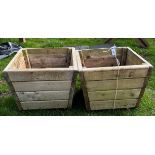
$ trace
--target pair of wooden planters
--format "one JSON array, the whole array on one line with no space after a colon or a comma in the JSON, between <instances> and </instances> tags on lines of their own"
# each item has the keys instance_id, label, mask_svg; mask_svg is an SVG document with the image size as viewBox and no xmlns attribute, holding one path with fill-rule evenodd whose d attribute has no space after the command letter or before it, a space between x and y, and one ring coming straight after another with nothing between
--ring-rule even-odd
<instances>
[{"instance_id":1,"label":"pair of wooden planters","mask_svg":"<svg viewBox=\"0 0 155 155\"><path fill-rule=\"evenodd\" d=\"M129 108L136 107L140 102L141 97L142 97L153 66L149 63L131 49L127 47L122 48L117 48L117 57L120 62L120 67L117 66L115 58L111 56L111 52L104 48L102 49L97 49L77 51L73 48L39 49L23 49L16 54L16 55L4 70L4 75L8 83L13 94L15 95L18 107L20 110L37 109L67 108L71 108L74 91L74 83L77 73L79 73L87 110L115 109L116 108Z\"/></svg>"}]
</instances>

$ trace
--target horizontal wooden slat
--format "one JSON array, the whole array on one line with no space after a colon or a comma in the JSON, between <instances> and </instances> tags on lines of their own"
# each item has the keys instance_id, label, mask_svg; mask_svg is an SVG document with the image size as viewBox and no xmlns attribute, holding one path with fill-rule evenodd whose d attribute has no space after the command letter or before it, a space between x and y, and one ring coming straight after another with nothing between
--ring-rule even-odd
<instances>
[{"instance_id":1,"label":"horizontal wooden slat","mask_svg":"<svg viewBox=\"0 0 155 155\"><path fill-rule=\"evenodd\" d=\"M30 61L31 67L34 68L50 68L54 67L52 68L59 67L69 67L70 63L71 59L70 61L70 57L69 55L59 54L29 54L28 56Z\"/></svg>"},{"instance_id":2,"label":"horizontal wooden slat","mask_svg":"<svg viewBox=\"0 0 155 155\"><path fill-rule=\"evenodd\" d=\"M110 109L117 108L115 109L120 108L130 108L135 107L138 100L139 99L128 99L124 100L116 100L115 103L115 108L114 106L114 102L113 100L101 101L92 101L90 102L90 106L91 110L99 110L106 109Z\"/></svg>"},{"instance_id":3,"label":"horizontal wooden slat","mask_svg":"<svg viewBox=\"0 0 155 155\"><path fill-rule=\"evenodd\" d=\"M57 53L61 54L65 54L71 52L71 50L67 48L33 48L35 49L31 48L33 49L27 49L28 54L38 54L36 53L43 54L59 54Z\"/></svg>"},{"instance_id":4,"label":"horizontal wooden slat","mask_svg":"<svg viewBox=\"0 0 155 155\"><path fill-rule=\"evenodd\" d=\"M111 51L107 51L110 49L102 48L104 49L94 49L82 50L82 57L80 57L84 59L91 58L99 58L103 56L110 55L111 55ZM120 48L121 49L117 48L117 56L122 54L122 49ZM81 50L80 53L81 55Z\"/></svg>"},{"instance_id":5,"label":"horizontal wooden slat","mask_svg":"<svg viewBox=\"0 0 155 155\"><path fill-rule=\"evenodd\" d=\"M107 56L96 58L90 58L85 60L84 63L85 67L91 67L89 68L94 67L100 67L113 66L117 66L116 59L110 55L111 56ZM116 57L119 59L119 62L121 57L120 56Z\"/></svg>"},{"instance_id":6,"label":"horizontal wooden slat","mask_svg":"<svg viewBox=\"0 0 155 155\"><path fill-rule=\"evenodd\" d=\"M69 91L37 91L35 92L16 92L18 97L20 101L42 101L57 100L68 100L69 98Z\"/></svg>"},{"instance_id":7,"label":"horizontal wooden slat","mask_svg":"<svg viewBox=\"0 0 155 155\"><path fill-rule=\"evenodd\" d=\"M100 91L88 92L88 96L90 101L106 100L113 100L115 96L116 91L114 90L110 90L106 91ZM117 90L117 95L116 99L129 99L138 98L140 93L141 89L131 89L127 90Z\"/></svg>"},{"instance_id":8,"label":"horizontal wooden slat","mask_svg":"<svg viewBox=\"0 0 155 155\"><path fill-rule=\"evenodd\" d=\"M9 77L11 81L68 81L72 80L73 72L74 71L54 71L43 70L39 71L14 71L8 72Z\"/></svg>"},{"instance_id":9,"label":"horizontal wooden slat","mask_svg":"<svg viewBox=\"0 0 155 155\"><path fill-rule=\"evenodd\" d=\"M14 82L12 83L14 87L15 91L52 91L65 90L69 90L71 86L71 81L35 81L31 82Z\"/></svg>"},{"instance_id":10,"label":"horizontal wooden slat","mask_svg":"<svg viewBox=\"0 0 155 155\"><path fill-rule=\"evenodd\" d=\"M112 79L116 79L118 72L117 70L104 70L102 71L85 71L83 72L85 80L97 80ZM146 77L147 75L148 69L146 68L142 68L140 69L124 69L119 71L119 78L131 78Z\"/></svg>"},{"instance_id":11,"label":"horizontal wooden slat","mask_svg":"<svg viewBox=\"0 0 155 155\"><path fill-rule=\"evenodd\" d=\"M118 80L105 80L103 81L86 81L86 86L88 91L104 90L112 90L116 89L117 81ZM136 79L119 79L118 82L118 89L125 89L138 88L142 88L143 86L143 85L145 78L140 78Z\"/></svg>"},{"instance_id":12,"label":"horizontal wooden slat","mask_svg":"<svg viewBox=\"0 0 155 155\"><path fill-rule=\"evenodd\" d=\"M68 104L68 100L54 100L50 101L35 101L21 102L21 107L22 105L23 110L40 109L47 109L62 108L67 108Z\"/></svg>"},{"instance_id":13,"label":"horizontal wooden slat","mask_svg":"<svg viewBox=\"0 0 155 155\"><path fill-rule=\"evenodd\" d=\"M34 59L34 58L47 57L47 55L49 59L49 57L52 58L63 58L69 55L68 54L67 52L66 54L56 53L58 54L54 53L55 54L49 53L37 53L36 51L34 55L34 53L32 54L28 53L30 54L28 54L29 58Z\"/></svg>"}]
</instances>

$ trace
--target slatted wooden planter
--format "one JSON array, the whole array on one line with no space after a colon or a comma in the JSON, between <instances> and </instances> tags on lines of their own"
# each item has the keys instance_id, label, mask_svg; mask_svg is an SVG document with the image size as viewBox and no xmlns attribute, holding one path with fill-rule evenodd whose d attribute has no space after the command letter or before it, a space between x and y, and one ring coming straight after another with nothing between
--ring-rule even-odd
<instances>
[{"instance_id":1,"label":"slatted wooden planter","mask_svg":"<svg viewBox=\"0 0 155 155\"><path fill-rule=\"evenodd\" d=\"M20 110L37 109L65 108L70 108L72 104L72 99L74 91L74 76L77 70L77 66L76 57L75 53L74 48L56 48L54 49L23 49L16 54L15 56L5 69L4 71L4 75L12 91L16 98L18 106Z\"/></svg>"},{"instance_id":2,"label":"slatted wooden planter","mask_svg":"<svg viewBox=\"0 0 155 155\"><path fill-rule=\"evenodd\" d=\"M77 56L78 66L82 83L82 87L85 99L86 108L89 110L113 109L118 108L130 108L138 106L140 102L141 97L142 97L149 78L152 70L152 65L145 60L130 48L126 47L122 48L117 48L117 57L121 63L119 67L117 66L115 58L111 56L111 52L106 49L85 50L79 51L79 54Z\"/></svg>"}]
</instances>

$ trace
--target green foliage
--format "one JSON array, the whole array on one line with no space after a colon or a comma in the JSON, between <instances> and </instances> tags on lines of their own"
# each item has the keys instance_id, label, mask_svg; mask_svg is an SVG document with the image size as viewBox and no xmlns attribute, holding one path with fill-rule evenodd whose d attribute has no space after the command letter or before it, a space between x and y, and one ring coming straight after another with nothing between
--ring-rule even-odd
<instances>
[{"instance_id":1,"label":"green foliage","mask_svg":"<svg viewBox=\"0 0 155 155\"><path fill-rule=\"evenodd\" d=\"M58 40L47 40L47 42L43 45L42 46L43 48L48 47L54 48L59 47L63 47L63 42L62 42Z\"/></svg>"}]
</instances>

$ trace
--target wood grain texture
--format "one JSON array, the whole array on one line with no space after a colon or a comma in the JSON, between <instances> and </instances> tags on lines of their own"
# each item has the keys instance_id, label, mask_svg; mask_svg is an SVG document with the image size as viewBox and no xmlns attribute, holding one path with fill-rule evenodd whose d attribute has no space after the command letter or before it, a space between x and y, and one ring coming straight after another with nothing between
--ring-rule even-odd
<instances>
[{"instance_id":1,"label":"wood grain texture","mask_svg":"<svg viewBox=\"0 0 155 155\"><path fill-rule=\"evenodd\" d=\"M13 82L13 85L15 89L15 91L29 91L27 92L32 91L52 91L65 90L69 90L71 86L71 81L34 81L32 82Z\"/></svg>"},{"instance_id":2,"label":"wood grain texture","mask_svg":"<svg viewBox=\"0 0 155 155\"><path fill-rule=\"evenodd\" d=\"M113 100L116 92L115 90L109 90L107 91L98 91L88 92L89 101L93 101L104 100ZM117 95L116 99L128 99L139 98L140 93L141 89L130 89L128 90L119 90L117 91Z\"/></svg>"},{"instance_id":3,"label":"wood grain texture","mask_svg":"<svg viewBox=\"0 0 155 155\"><path fill-rule=\"evenodd\" d=\"M22 52L24 56L26 67L27 68L31 68L31 65L28 54L26 49L24 50L23 48Z\"/></svg>"},{"instance_id":4,"label":"wood grain texture","mask_svg":"<svg viewBox=\"0 0 155 155\"><path fill-rule=\"evenodd\" d=\"M97 58L91 58L87 59L84 61L85 67L90 67L88 68L97 67L103 67L112 66L116 66L117 65L116 60L114 57L110 56L103 56L105 57ZM121 58L120 56L116 57L119 59L120 62Z\"/></svg>"},{"instance_id":5,"label":"wood grain texture","mask_svg":"<svg viewBox=\"0 0 155 155\"><path fill-rule=\"evenodd\" d=\"M129 47L127 47L128 51L131 51L129 52L133 54L131 55L134 55L143 61L147 66L152 67L153 67L150 63L141 56L138 54L133 50Z\"/></svg>"},{"instance_id":6,"label":"wood grain texture","mask_svg":"<svg viewBox=\"0 0 155 155\"><path fill-rule=\"evenodd\" d=\"M98 110L109 109L113 109L114 107L114 101L112 100L108 100L106 101L92 101L90 102L90 106L91 110ZM137 100L138 99L126 99L122 100L116 100L115 103L115 107L116 109L123 108L132 108L136 106Z\"/></svg>"},{"instance_id":7,"label":"wood grain texture","mask_svg":"<svg viewBox=\"0 0 155 155\"><path fill-rule=\"evenodd\" d=\"M71 59L70 61L70 57L69 55L61 54L45 54L47 55L43 54L29 54L29 58L31 63L31 67L34 68L56 68L65 67L69 67L70 63Z\"/></svg>"},{"instance_id":8,"label":"wood grain texture","mask_svg":"<svg viewBox=\"0 0 155 155\"><path fill-rule=\"evenodd\" d=\"M83 50L79 52L80 54L80 58L83 66L86 67L90 68L95 67L99 67L114 66L116 65L116 61L114 57L112 57L111 52L106 49L92 49L90 50ZM120 61L121 59L122 49L117 49L117 57L119 60Z\"/></svg>"},{"instance_id":9,"label":"wood grain texture","mask_svg":"<svg viewBox=\"0 0 155 155\"><path fill-rule=\"evenodd\" d=\"M62 54L67 54L71 52L73 50L66 48L27 48L28 55L29 54L39 54L37 53L42 54L59 54L57 53Z\"/></svg>"},{"instance_id":10,"label":"wood grain texture","mask_svg":"<svg viewBox=\"0 0 155 155\"><path fill-rule=\"evenodd\" d=\"M82 52L83 58L84 60L90 58L102 58L104 56L111 56L111 52L107 50L109 50L110 49L103 48L99 49L86 49L79 52L80 56ZM122 48L117 48L117 56L118 56L122 54Z\"/></svg>"},{"instance_id":11,"label":"wood grain texture","mask_svg":"<svg viewBox=\"0 0 155 155\"><path fill-rule=\"evenodd\" d=\"M55 53L53 54L53 53L47 53L45 52L45 53L37 53L36 51L35 53L32 54L30 53L28 55L30 57L31 60L36 59L36 58L40 58L43 57L44 58L48 56L48 58L60 58L60 59L65 57L68 56L68 53L64 53L62 54L58 52L58 53ZM46 54L45 54L46 53Z\"/></svg>"},{"instance_id":12,"label":"wood grain texture","mask_svg":"<svg viewBox=\"0 0 155 155\"><path fill-rule=\"evenodd\" d=\"M135 54L134 56L134 53L129 50L128 49L127 55L127 59L126 62L127 60L126 65L129 65L130 65L130 64L127 63L129 62L127 61L131 62L131 66L132 65L139 65L143 63L145 63L142 59L138 58Z\"/></svg>"},{"instance_id":13,"label":"wood grain texture","mask_svg":"<svg viewBox=\"0 0 155 155\"><path fill-rule=\"evenodd\" d=\"M48 109L63 108L67 108L68 104L68 100L53 100L49 101L35 101L21 102L21 107L22 105L23 110L40 109Z\"/></svg>"},{"instance_id":14,"label":"wood grain texture","mask_svg":"<svg viewBox=\"0 0 155 155\"><path fill-rule=\"evenodd\" d=\"M73 98L75 93L76 87L75 89L76 85L76 80L78 72L78 67L77 60L76 56L77 58L77 50L76 52L75 48L71 48L72 52L71 54L71 58L70 67L73 67L74 71L73 73L71 85L69 95L68 105L67 108L71 109L72 107Z\"/></svg>"},{"instance_id":15,"label":"wood grain texture","mask_svg":"<svg viewBox=\"0 0 155 155\"><path fill-rule=\"evenodd\" d=\"M81 61L79 52L76 52L76 60L79 73L80 71L81 73L83 68L82 65L82 61Z\"/></svg>"},{"instance_id":16,"label":"wood grain texture","mask_svg":"<svg viewBox=\"0 0 155 155\"><path fill-rule=\"evenodd\" d=\"M72 49L72 53L71 56L72 54L71 59L71 64L69 65L73 66L75 72L77 73L78 72L78 68L77 57L78 52L74 49L76 48L70 48Z\"/></svg>"},{"instance_id":17,"label":"wood grain texture","mask_svg":"<svg viewBox=\"0 0 155 155\"><path fill-rule=\"evenodd\" d=\"M12 70L12 64L13 66L15 62L18 58L19 57L20 57L22 53L22 49L20 49L17 54L16 54L5 68L3 71L3 72L7 72L8 70Z\"/></svg>"},{"instance_id":18,"label":"wood grain texture","mask_svg":"<svg viewBox=\"0 0 155 155\"><path fill-rule=\"evenodd\" d=\"M13 63L12 63L10 67L12 68L10 69L26 69L26 64L24 55L21 51L17 56Z\"/></svg>"},{"instance_id":19,"label":"wood grain texture","mask_svg":"<svg viewBox=\"0 0 155 155\"><path fill-rule=\"evenodd\" d=\"M51 70L52 71L48 70L42 70L34 71L28 70L30 71L26 70L28 71L10 71L8 72L10 80L13 81L70 81L72 80L73 72L74 71L67 71L63 70L59 71Z\"/></svg>"},{"instance_id":20,"label":"wood grain texture","mask_svg":"<svg viewBox=\"0 0 155 155\"><path fill-rule=\"evenodd\" d=\"M42 101L57 100L68 100L69 98L69 91L37 91L35 92L16 92L19 99L19 100L24 102L25 101Z\"/></svg>"},{"instance_id":21,"label":"wood grain texture","mask_svg":"<svg viewBox=\"0 0 155 155\"><path fill-rule=\"evenodd\" d=\"M127 53L128 49L124 48L122 48L122 54L120 64L122 67L124 65L125 67L126 63Z\"/></svg>"},{"instance_id":22,"label":"wood grain texture","mask_svg":"<svg viewBox=\"0 0 155 155\"><path fill-rule=\"evenodd\" d=\"M88 91L106 90L115 90L116 88L116 80L105 80L103 81L88 81L86 82L86 86ZM143 85L145 78L140 78L136 79L119 79L118 82L118 89L125 89L138 88L142 88L143 86Z\"/></svg>"},{"instance_id":23,"label":"wood grain texture","mask_svg":"<svg viewBox=\"0 0 155 155\"><path fill-rule=\"evenodd\" d=\"M104 70L102 71L84 71L84 78L89 81L101 80L110 79L116 79L117 77L117 72L119 71L115 70ZM138 69L128 69L124 70L126 69L121 70L120 68L119 75L119 79L128 78L137 78L146 77L147 75L148 69L146 68L142 68Z\"/></svg>"}]
</instances>

